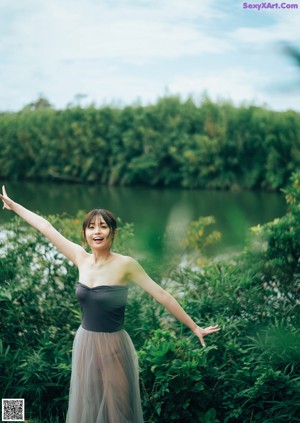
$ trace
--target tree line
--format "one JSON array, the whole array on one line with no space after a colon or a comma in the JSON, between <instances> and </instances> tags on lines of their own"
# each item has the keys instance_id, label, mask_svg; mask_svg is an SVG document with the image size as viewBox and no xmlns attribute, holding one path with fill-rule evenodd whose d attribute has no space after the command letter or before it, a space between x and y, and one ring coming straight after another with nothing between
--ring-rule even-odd
<instances>
[{"instance_id":1,"label":"tree line","mask_svg":"<svg viewBox=\"0 0 300 423\"><path fill-rule=\"evenodd\" d=\"M26 107L20 112L0 114L0 177L4 179L25 180L60 180L83 183L98 183L104 185L167 187L223 189L261 189L276 190L285 186L291 174L300 167L300 125L299 114L294 111L276 112L254 105L235 106L229 102L214 102L204 97L199 105L191 98L183 101L179 96L160 98L155 104L144 106L137 104L124 107L108 106L70 107L63 110L54 110L49 103L46 107Z\"/></svg>"}]
</instances>

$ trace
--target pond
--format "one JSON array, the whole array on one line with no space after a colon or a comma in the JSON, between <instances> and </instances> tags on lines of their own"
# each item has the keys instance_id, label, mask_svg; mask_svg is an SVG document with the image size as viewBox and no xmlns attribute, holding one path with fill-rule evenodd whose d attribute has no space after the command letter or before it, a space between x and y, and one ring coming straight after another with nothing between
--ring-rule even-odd
<instances>
[{"instance_id":1,"label":"pond","mask_svg":"<svg viewBox=\"0 0 300 423\"><path fill-rule=\"evenodd\" d=\"M110 210L125 222L133 223L138 244L141 250L159 253L162 247L162 240L166 227L171 223L175 223L180 226L201 216L214 216L217 222L214 228L222 232L222 238L215 252L220 253L241 248L245 241L248 229L258 224L262 224L281 216L285 213L285 204L284 197L281 193L259 192L230 192L206 190L158 189L153 189L138 187L106 187L94 185L58 184L56 183L6 182L7 194L17 202L34 211L38 211L44 215L66 213L74 216L78 210L88 211L94 208L105 208ZM11 219L12 213L5 210L0 213L0 224Z\"/></svg>"}]
</instances>

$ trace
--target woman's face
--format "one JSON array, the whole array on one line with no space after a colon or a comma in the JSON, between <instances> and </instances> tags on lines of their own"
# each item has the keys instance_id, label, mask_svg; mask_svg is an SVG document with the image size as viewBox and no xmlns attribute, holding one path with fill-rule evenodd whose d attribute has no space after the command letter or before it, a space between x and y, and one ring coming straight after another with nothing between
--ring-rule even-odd
<instances>
[{"instance_id":1,"label":"woman's face","mask_svg":"<svg viewBox=\"0 0 300 423\"><path fill-rule=\"evenodd\" d=\"M91 221L87 227L84 234L86 240L91 249L110 249L112 242L112 237L111 230L103 218L103 217L98 215L98 216L93 217Z\"/></svg>"}]
</instances>

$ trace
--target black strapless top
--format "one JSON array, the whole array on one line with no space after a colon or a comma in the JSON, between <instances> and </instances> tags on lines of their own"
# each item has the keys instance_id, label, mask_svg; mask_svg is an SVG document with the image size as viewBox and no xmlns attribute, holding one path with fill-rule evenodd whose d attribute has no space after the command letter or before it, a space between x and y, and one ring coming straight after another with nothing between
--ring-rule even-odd
<instances>
[{"instance_id":1,"label":"black strapless top","mask_svg":"<svg viewBox=\"0 0 300 423\"><path fill-rule=\"evenodd\" d=\"M76 295L80 303L82 312L82 327L87 330L97 332L115 332L124 328L124 317L128 291L128 287L120 285L102 285L91 288L79 282L77 282Z\"/></svg>"}]
</instances>

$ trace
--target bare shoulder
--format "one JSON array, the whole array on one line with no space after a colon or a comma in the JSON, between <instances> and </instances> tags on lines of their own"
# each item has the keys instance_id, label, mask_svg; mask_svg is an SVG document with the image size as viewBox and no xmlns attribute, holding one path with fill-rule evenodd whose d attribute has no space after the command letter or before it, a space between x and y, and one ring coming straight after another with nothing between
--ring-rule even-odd
<instances>
[{"instance_id":1,"label":"bare shoulder","mask_svg":"<svg viewBox=\"0 0 300 423\"><path fill-rule=\"evenodd\" d=\"M123 274L127 276L127 277L131 275L141 268L139 264L135 259L130 256L126 255L118 254L115 253L115 263L122 268Z\"/></svg>"},{"instance_id":2,"label":"bare shoulder","mask_svg":"<svg viewBox=\"0 0 300 423\"><path fill-rule=\"evenodd\" d=\"M126 267L129 266L134 266L134 263L137 263L131 256L119 254L120 253L114 253L114 259L117 263Z\"/></svg>"}]
</instances>

